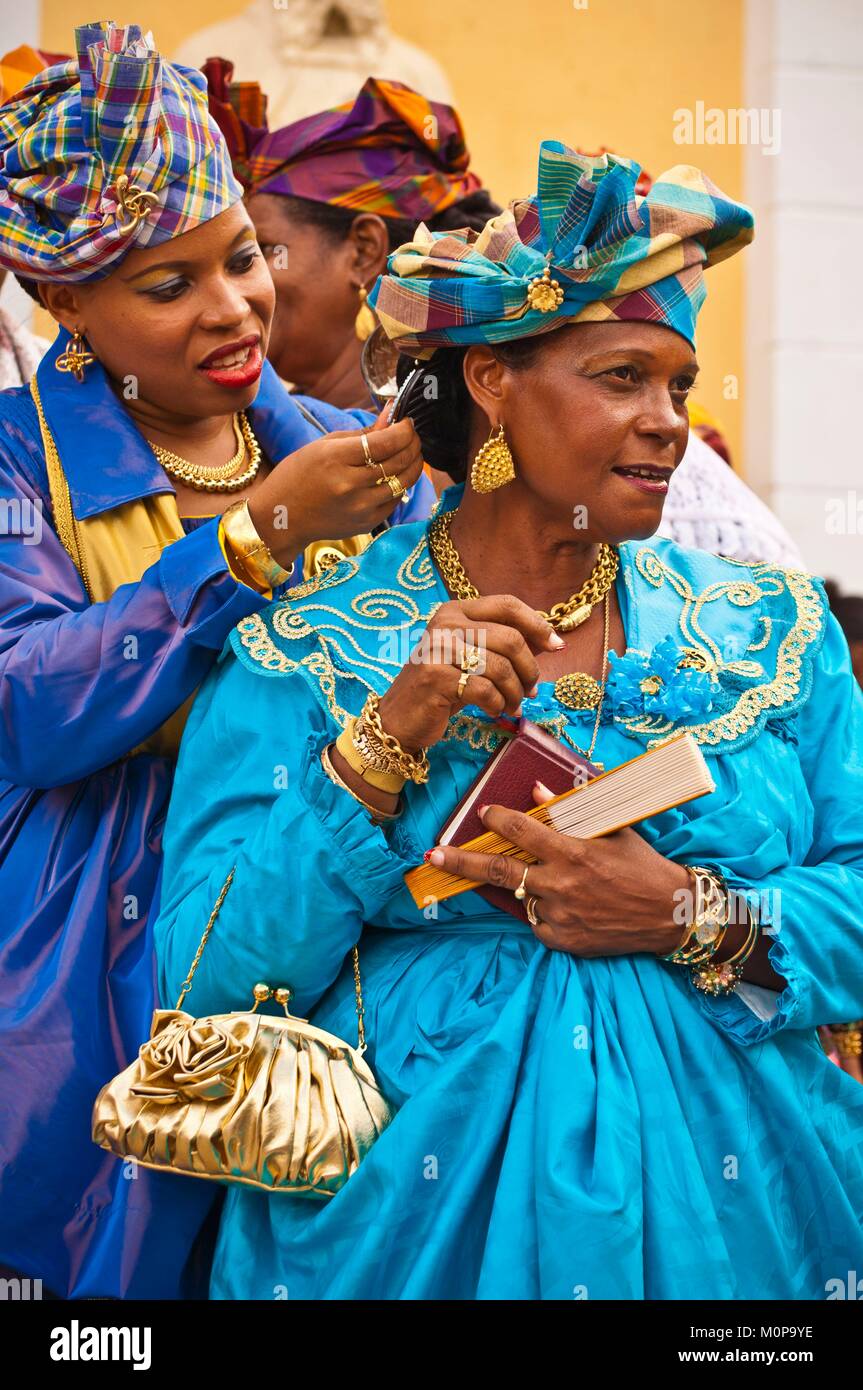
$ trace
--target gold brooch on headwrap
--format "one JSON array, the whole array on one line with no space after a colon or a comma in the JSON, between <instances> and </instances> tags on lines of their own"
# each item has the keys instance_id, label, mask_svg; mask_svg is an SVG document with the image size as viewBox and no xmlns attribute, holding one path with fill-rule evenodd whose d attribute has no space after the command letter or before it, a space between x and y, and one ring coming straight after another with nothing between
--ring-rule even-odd
<instances>
[{"instance_id":1,"label":"gold brooch on headwrap","mask_svg":"<svg viewBox=\"0 0 863 1390\"><path fill-rule=\"evenodd\" d=\"M124 174L117 178L113 191L118 204L117 213L117 227L122 236L134 231L158 201L157 196L153 193L144 191L134 184L130 184L128 176ZM110 220L108 215L103 222Z\"/></svg>"},{"instance_id":2,"label":"gold brooch on headwrap","mask_svg":"<svg viewBox=\"0 0 863 1390\"><path fill-rule=\"evenodd\" d=\"M551 279L550 261L547 261L542 275L534 277L528 284L527 295L527 302L528 308L537 310L543 313L555 310L564 302L564 292L556 279Z\"/></svg>"}]
</instances>

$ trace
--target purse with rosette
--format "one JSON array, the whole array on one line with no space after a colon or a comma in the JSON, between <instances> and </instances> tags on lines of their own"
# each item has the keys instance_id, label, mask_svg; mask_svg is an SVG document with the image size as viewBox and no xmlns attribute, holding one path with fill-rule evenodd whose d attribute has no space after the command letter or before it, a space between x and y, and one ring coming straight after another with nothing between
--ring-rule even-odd
<instances>
[{"instance_id":1,"label":"purse with rosette","mask_svg":"<svg viewBox=\"0 0 863 1390\"><path fill-rule=\"evenodd\" d=\"M352 950L359 1038L356 1048L288 1012L292 990L256 984L252 1010L197 1018L180 1009L235 873L232 869L219 895L174 1010L155 1010L149 1040L141 1046L137 1060L101 1089L94 1106L91 1135L98 1146L150 1168L253 1186L264 1191L332 1197L345 1183L393 1114L363 1056L366 1047L358 951ZM257 1013L259 1005L272 998L284 1008L284 1017Z\"/></svg>"}]
</instances>

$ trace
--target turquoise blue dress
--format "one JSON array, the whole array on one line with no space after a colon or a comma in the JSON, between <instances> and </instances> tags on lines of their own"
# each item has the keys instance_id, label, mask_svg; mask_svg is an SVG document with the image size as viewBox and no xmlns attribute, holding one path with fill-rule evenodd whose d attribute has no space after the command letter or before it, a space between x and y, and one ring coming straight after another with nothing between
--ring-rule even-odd
<instances>
[{"instance_id":1,"label":"turquoise blue dress","mask_svg":"<svg viewBox=\"0 0 863 1390\"><path fill-rule=\"evenodd\" d=\"M196 702L184 739L168 826L161 915L155 933L164 1002L173 1005L215 898L233 864L237 873L185 1005L197 1014L247 1007L256 980L294 987L296 1012L352 1042L357 1034L349 950L359 940L371 1066L397 1115L343 1189L330 1202L228 1188L210 1289L216 1299L823 1299L863 1263L863 1089L824 1057L816 1025L863 1013L863 700L851 674L847 647L816 579L764 565L742 565L660 540L623 545L618 588L628 653L616 663L595 755L610 768L677 728L690 728L708 759L717 790L638 827L659 852L678 861L715 864L737 886L759 896L772 938L771 961L787 983L779 994L751 986L716 1001L695 990L681 969L644 954L584 960L545 948L524 925L470 893L419 910L402 883L501 735L477 710L461 714L432 752L429 785L408 790L402 819L381 829L320 768L319 753L371 689L385 691L445 591L428 552L425 523L387 532L363 555L240 623ZM586 746L595 712L564 707L546 682L524 713Z\"/></svg>"}]
</instances>

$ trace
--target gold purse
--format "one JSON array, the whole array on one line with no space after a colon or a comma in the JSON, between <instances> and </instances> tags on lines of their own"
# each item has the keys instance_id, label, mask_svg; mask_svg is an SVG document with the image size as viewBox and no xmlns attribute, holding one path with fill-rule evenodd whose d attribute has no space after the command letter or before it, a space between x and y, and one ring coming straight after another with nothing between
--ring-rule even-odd
<instances>
[{"instance_id":1,"label":"gold purse","mask_svg":"<svg viewBox=\"0 0 863 1390\"><path fill-rule=\"evenodd\" d=\"M253 1009L197 1019L180 1008L236 871L232 869L217 899L174 1010L155 1010L149 1040L141 1046L137 1060L101 1089L93 1109L92 1138L97 1145L149 1168L244 1184L266 1191L332 1196L342 1187L393 1115L362 1055L366 1048L358 950L352 949L359 1037L357 1048L289 1013L290 989L255 985ZM285 1017L257 1014L258 1005L272 998L284 1007Z\"/></svg>"}]
</instances>

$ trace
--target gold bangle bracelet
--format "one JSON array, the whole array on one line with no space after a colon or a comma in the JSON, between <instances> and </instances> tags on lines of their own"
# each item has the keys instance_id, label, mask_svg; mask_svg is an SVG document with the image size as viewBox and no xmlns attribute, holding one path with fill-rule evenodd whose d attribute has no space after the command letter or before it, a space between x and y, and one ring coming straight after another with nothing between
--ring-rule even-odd
<instances>
[{"instance_id":1,"label":"gold bangle bracelet","mask_svg":"<svg viewBox=\"0 0 863 1390\"><path fill-rule=\"evenodd\" d=\"M351 717L336 741L336 747L349 766L370 785L381 791L393 794L401 793L407 779L400 775L375 765L371 758L371 751L363 741L357 742L357 727L358 721L355 717Z\"/></svg>"},{"instance_id":2,"label":"gold bangle bracelet","mask_svg":"<svg viewBox=\"0 0 863 1390\"><path fill-rule=\"evenodd\" d=\"M329 749L326 745L321 751L321 763L325 773L334 784L348 792L356 801L366 809L375 820L385 821L397 819L401 813L401 806L395 812L386 812L368 803L340 777L333 765L329 753Z\"/></svg>"},{"instance_id":3,"label":"gold bangle bracelet","mask_svg":"<svg viewBox=\"0 0 863 1390\"><path fill-rule=\"evenodd\" d=\"M663 957L666 961L691 967L703 964L717 952L723 941L730 919L730 898L723 882L713 871L698 866L684 865L693 885L693 910L691 920L687 923L681 940L675 950Z\"/></svg>"},{"instance_id":4,"label":"gold bangle bracelet","mask_svg":"<svg viewBox=\"0 0 863 1390\"><path fill-rule=\"evenodd\" d=\"M287 570L277 562L256 530L249 511L248 501L244 498L228 507L221 518L223 533L232 551L255 585L265 591L277 589L291 576L293 565Z\"/></svg>"},{"instance_id":5,"label":"gold bangle bracelet","mask_svg":"<svg viewBox=\"0 0 863 1390\"><path fill-rule=\"evenodd\" d=\"M744 897L748 918L749 928L745 941L738 951L726 961L718 962L712 959L704 963L699 963L692 969L691 978L694 985L703 992L713 995L729 994L735 991L742 978L743 967L757 944L760 934L760 925L748 901ZM738 900L743 896L737 893Z\"/></svg>"}]
</instances>

